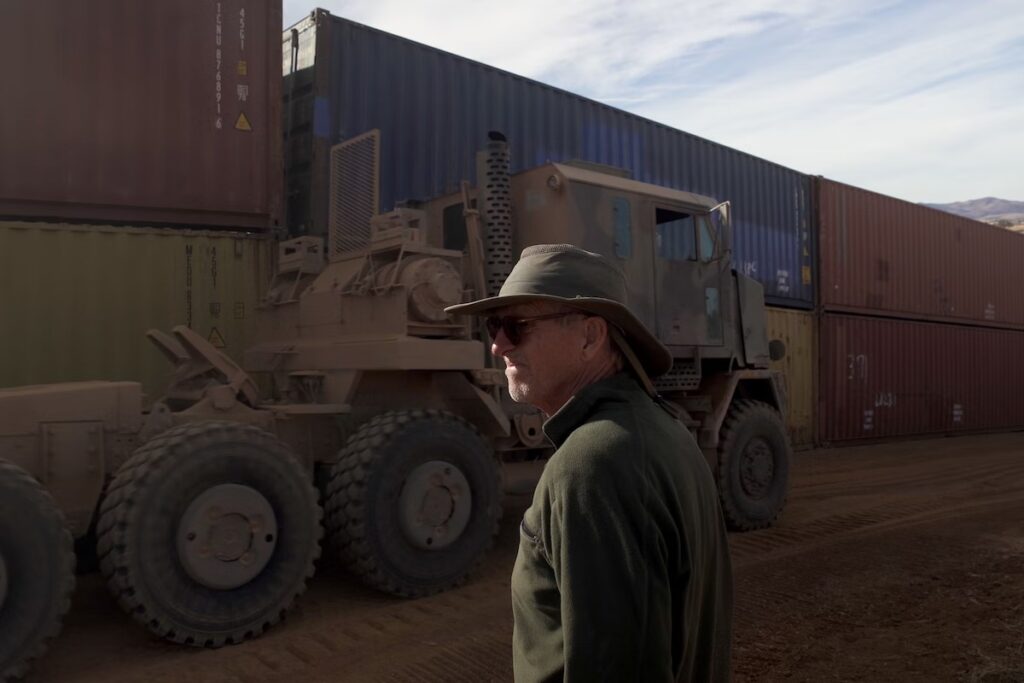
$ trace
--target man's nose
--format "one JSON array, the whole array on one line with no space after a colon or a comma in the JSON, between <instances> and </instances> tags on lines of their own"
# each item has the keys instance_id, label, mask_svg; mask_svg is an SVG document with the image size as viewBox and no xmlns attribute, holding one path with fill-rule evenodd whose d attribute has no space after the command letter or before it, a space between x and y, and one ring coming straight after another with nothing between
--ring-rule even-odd
<instances>
[{"instance_id":1,"label":"man's nose","mask_svg":"<svg viewBox=\"0 0 1024 683\"><path fill-rule=\"evenodd\" d=\"M494 357L499 358L503 356L508 351L514 348L515 345L510 342L503 329L498 331L491 344L491 352Z\"/></svg>"}]
</instances>

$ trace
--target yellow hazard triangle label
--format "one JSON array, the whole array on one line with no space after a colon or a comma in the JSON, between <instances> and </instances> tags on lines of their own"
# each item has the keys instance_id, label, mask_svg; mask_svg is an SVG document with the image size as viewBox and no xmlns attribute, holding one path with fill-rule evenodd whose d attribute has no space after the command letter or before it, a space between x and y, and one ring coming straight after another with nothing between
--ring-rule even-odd
<instances>
[{"instance_id":1,"label":"yellow hazard triangle label","mask_svg":"<svg viewBox=\"0 0 1024 683\"><path fill-rule=\"evenodd\" d=\"M245 131L252 131L251 125L248 119L244 113L240 113L236 121L234 126L236 130Z\"/></svg>"},{"instance_id":2,"label":"yellow hazard triangle label","mask_svg":"<svg viewBox=\"0 0 1024 683\"><path fill-rule=\"evenodd\" d=\"M222 349L226 347L226 343L219 330L214 326L208 336L208 340L214 347Z\"/></svg>"}]
</instances>

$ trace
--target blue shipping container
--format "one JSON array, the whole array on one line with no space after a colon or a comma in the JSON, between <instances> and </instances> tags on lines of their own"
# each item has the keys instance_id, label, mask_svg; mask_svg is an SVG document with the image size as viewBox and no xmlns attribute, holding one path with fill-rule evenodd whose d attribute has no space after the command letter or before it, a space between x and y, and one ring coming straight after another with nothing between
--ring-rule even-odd
<instances>
[{"instance_id":1,"label":"blue shipping container","mask_svg":"<svg viewBox=\"0 0 1024 683\"><path fill-rule=\"evenodd\" d=\"M551 161L582 160L627 169L634 179L732 201L736 268L763 283L768 303L799 308L813 307L814 249L809 177L796 171L588 99L316 10L307 18L284 33L285 112L289 226L293 234L327 234L329 151L332 145L375 128L381 131L380 209L387 210L401 200L427 199L456 191L461 181L475 179L475 152L485 144L488 130L503 131L511 145L513 173Z\"/></svg>"}]
</instances>

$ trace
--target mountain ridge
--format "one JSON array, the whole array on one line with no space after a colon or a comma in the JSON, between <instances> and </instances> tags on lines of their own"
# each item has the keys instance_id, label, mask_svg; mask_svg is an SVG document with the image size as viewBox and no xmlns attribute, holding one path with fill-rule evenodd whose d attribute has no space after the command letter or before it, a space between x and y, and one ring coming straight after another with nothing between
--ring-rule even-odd
<instances>
[{"instance_id":1,"label":"mountain ridge","mask_svg":"<svg viewBox=\"0 0 1024 683\"><path fill-rule=\"evenodd\" d=\"M1019 224L1024 223L1024 201L1007 200L995 197L984 197L976 199L947 203L922 203L926 206L958 215L991 223L1006 221L1012 224Z\"/></svg>"}]
</instances>

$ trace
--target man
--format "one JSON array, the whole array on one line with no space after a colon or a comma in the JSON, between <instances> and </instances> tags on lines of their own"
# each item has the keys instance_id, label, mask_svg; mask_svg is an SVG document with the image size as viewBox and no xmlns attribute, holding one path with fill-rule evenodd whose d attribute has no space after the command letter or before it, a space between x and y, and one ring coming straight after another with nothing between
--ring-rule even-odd
<instances>
[{"instance_id":1,"label":"man","mask_svg":"<svg viewBox=\"0 0 1024 683\"><path fill-rule=\"evenodd\" d=\"M602 256L567 245L541 245L525 249L497 296L449 308L449 313L486 314L493 354L505 361L510 396L535 406L549 416L543 428L557 449L548 462L520 526L520 547L512 578L514 672L517 681L717 681L729 678L732 584L725 529L710 471L692 436L657 398L648 378L666 372L673 362L670 353L627 308L624 273Z\"/></svg>"}]
</instances>

